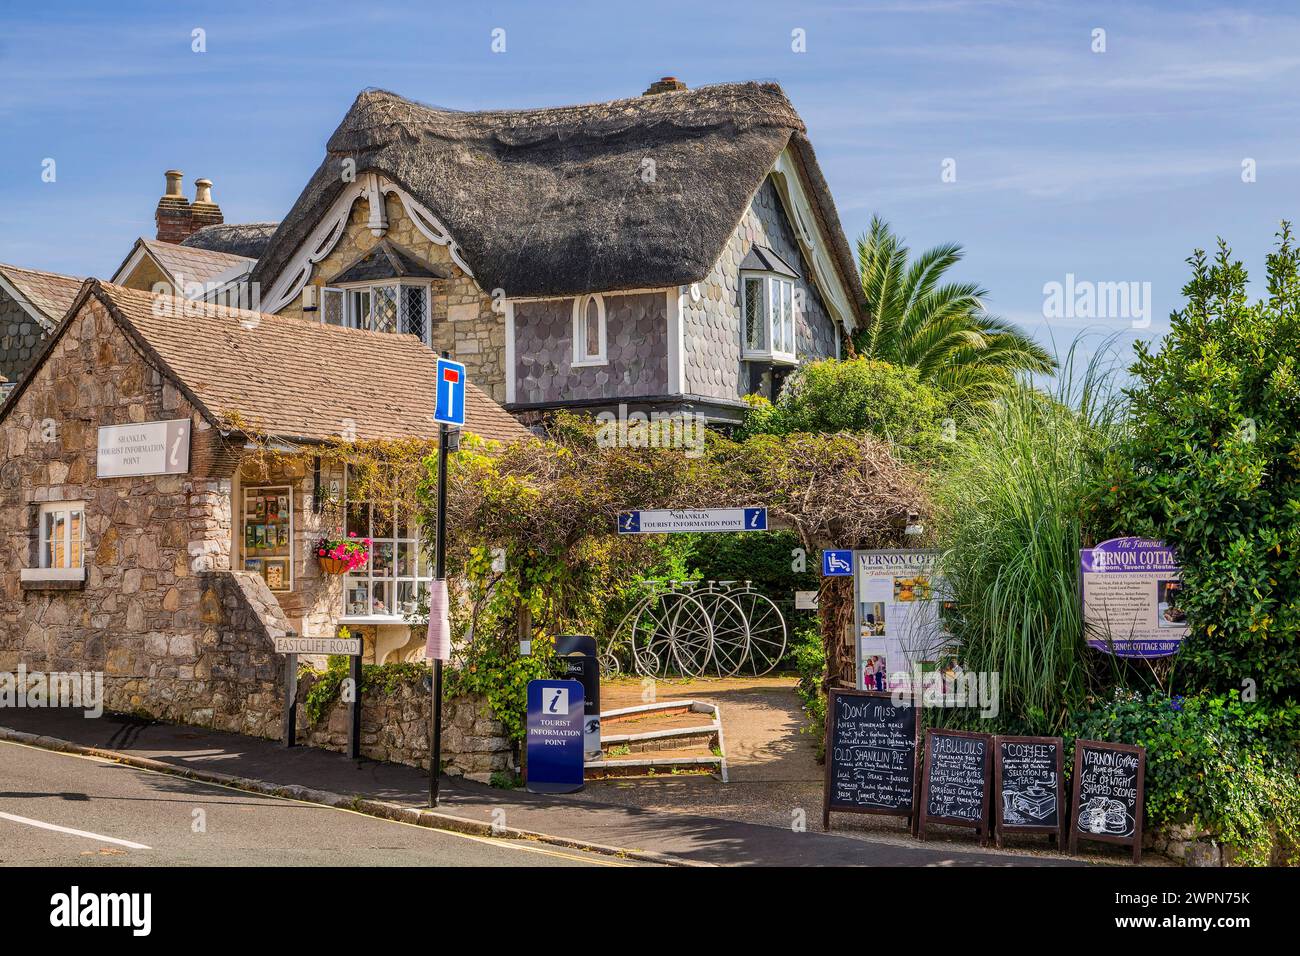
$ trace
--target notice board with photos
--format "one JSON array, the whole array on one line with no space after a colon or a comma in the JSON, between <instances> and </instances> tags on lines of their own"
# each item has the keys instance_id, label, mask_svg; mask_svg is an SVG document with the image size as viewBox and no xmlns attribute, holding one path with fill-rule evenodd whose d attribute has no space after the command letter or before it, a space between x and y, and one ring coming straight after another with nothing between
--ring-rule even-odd
<instances>
[{"instance_id":1,"label":"notice board with photos","mask_svg":"<svg viewBox=\"0 0 1300 956\"><path fill-rule=\"evenodd\" d=\"M1173 550L1160 541L1136 537L1120 537L1080 550L1080 567L1085 636L1089 646L1122 657L1157 657L1175 655L1190 630L1184 608L1181 571Z\"/></svg>"},{"instance_id":2,"label":"notice board with photos","mask_svg":"<svg viewBox=\"0 0 1300 956\"><path fill-rule=\"evenodd\" d=\"M858 689L870 691L916 693L914 677L917 667L923 672L955 666L944 658L953 641L940 622L942 584L935 573L936 550L898 549L892 550L861 550L854 553L855 627Z\"/></svg>"},{"instance_id":3,"label":"notice board with photos","mask_svg":"<svg viewBox=\"0 0 1300 956\"><path fill-rule=\"evenodd\" d=\"M261 575L272 592L287 592L293 589L293 547L294 543L293 490L290 485L243 487L241 509L243 569Z\"/></svg>"}]
</instances>

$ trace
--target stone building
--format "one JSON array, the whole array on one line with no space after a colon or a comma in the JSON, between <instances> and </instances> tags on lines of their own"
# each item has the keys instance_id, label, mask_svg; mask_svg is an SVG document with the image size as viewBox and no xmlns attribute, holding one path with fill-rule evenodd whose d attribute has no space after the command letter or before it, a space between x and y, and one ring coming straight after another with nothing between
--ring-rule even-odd
<instances>
[{"instance_id":1,"label":"stone building","mask_svg":"<svg viewBox=\"0 0 1300 956\"><path fill-rule=\"evenodd\" d=\"M272 639L291 630L308 636L331 635L341 621L365 638L366 660L383 661L417 645L407 620L428 573L418 526L381 530L363 507L354 518L374 540L370 563L352 575L327 574L315 557L314 541L332 528L329 504L346 492L346 474L324 467L312 450L337 438L380 439L433 436L434 355L410 336L381 335L161 296L88 280L30 371L0 412L0 672L23 664L30 670L103 670L108 708L261 733L280 685ZM494 441L533 440L513 418L470 384L467 394L467 430ZM274 468L250 467L251 448L268 441L282 451Z\"/></svg>"}]
</instances>

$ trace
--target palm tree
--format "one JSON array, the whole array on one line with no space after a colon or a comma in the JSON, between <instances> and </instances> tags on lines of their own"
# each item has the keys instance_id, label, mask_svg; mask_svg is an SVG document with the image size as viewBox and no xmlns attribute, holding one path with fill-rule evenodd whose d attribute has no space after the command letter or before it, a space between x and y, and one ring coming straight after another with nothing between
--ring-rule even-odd
<instances>
[{"instance_id":1,"label":"palm tree","mask_svg":"<svg viewBox=\"0 0 1300 956\"><path fill-rule=\"evenodd\" d=\"M951 242L928 250L909 263L910 251L879 216L873 216L868 233L859 239L857 247L862 286L871 316L871 325L855 334L853 343L857 352L866 357L917 369L923 381L943 389L957 402L979 403L991 399L1022 372L1047 373L1057 368L1053 357L1014 324L985 311L981 300L988 292L974 283L941 282L945 272L963 258L962 246Z\"/></svg>"}]
</instances>

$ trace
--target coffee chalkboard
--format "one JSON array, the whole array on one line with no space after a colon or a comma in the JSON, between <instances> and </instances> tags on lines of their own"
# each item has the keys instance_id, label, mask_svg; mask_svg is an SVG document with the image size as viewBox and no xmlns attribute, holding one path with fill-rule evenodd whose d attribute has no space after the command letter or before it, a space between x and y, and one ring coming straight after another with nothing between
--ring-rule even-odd
<instances>
[{"instance_id":1,"label":"coffee chalkboard","mask_svg":"<svg viewBox=\"0 0 1300 956\"><path fill-rule=\"evenodd\" d=\"M1076 853L1078 839L1133 845L1133 862L1140 862L1144 792L1145 750L1141 746L1080 739L1076 741L1069 850Z\"/></svg>"},{"instance_id":2,"label":"coffee chalkboard","mask_svg":"<svg viewBox=\"0 0 1300 956\"><path fill-rule=\"evenodd\" d=\"M996 843L1001 847L1003 834L1017 832L1050 834L1064 846L1065 815L1063 769L1063 740L1051 737L999 736L994 738L994 822Z\"/></svg>"},{"instance_id":3,"label":"coffee chalkboard","mask_svg":"<svg viewBox=\"0 0 1300 956\"><path fill-rule=\"evenodd\" d=\"M983 844L987 842L989 801L991 784L991 757L992 739L991 735L932 729L926 732L926 748L918 836L924 839L926 824L934 822L976 828Z\"/></svg>"},{"instance_id":4,"label":"coffee chalkboard","mask_svg":"<svg viewBox=\"0 0 1300 956\"><path fill-rule=\"evenodd\" d=\"M830 811L902 815L911 818L915 801L918 713L910 703L895 703L889 693L833 690L829 693L826 733L826 769L823 806L823 827L829 829Z\"/></svg>"}]
</instances>

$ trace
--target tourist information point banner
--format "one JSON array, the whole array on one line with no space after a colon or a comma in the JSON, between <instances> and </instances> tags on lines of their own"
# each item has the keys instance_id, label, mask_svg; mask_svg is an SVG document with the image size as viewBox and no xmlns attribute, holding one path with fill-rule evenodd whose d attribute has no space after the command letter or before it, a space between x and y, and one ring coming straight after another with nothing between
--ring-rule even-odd
<instances>
[{"instance_id":1,"label":"tourist information point banner","mask_svg":"<svg viewBox=\"0 0 1300 956\"><path fill-rule=\"evenodd\" d=\"M1159 541L1135 537L1109 539L1090 549L1081 549L1081 580L1085 633L1088 646L1123 657L1153 658L1176 654L1188 630L1185 612L1180 603L1182 592L1181 572L1172 550Z\"/></svg>"}]
</instances>

